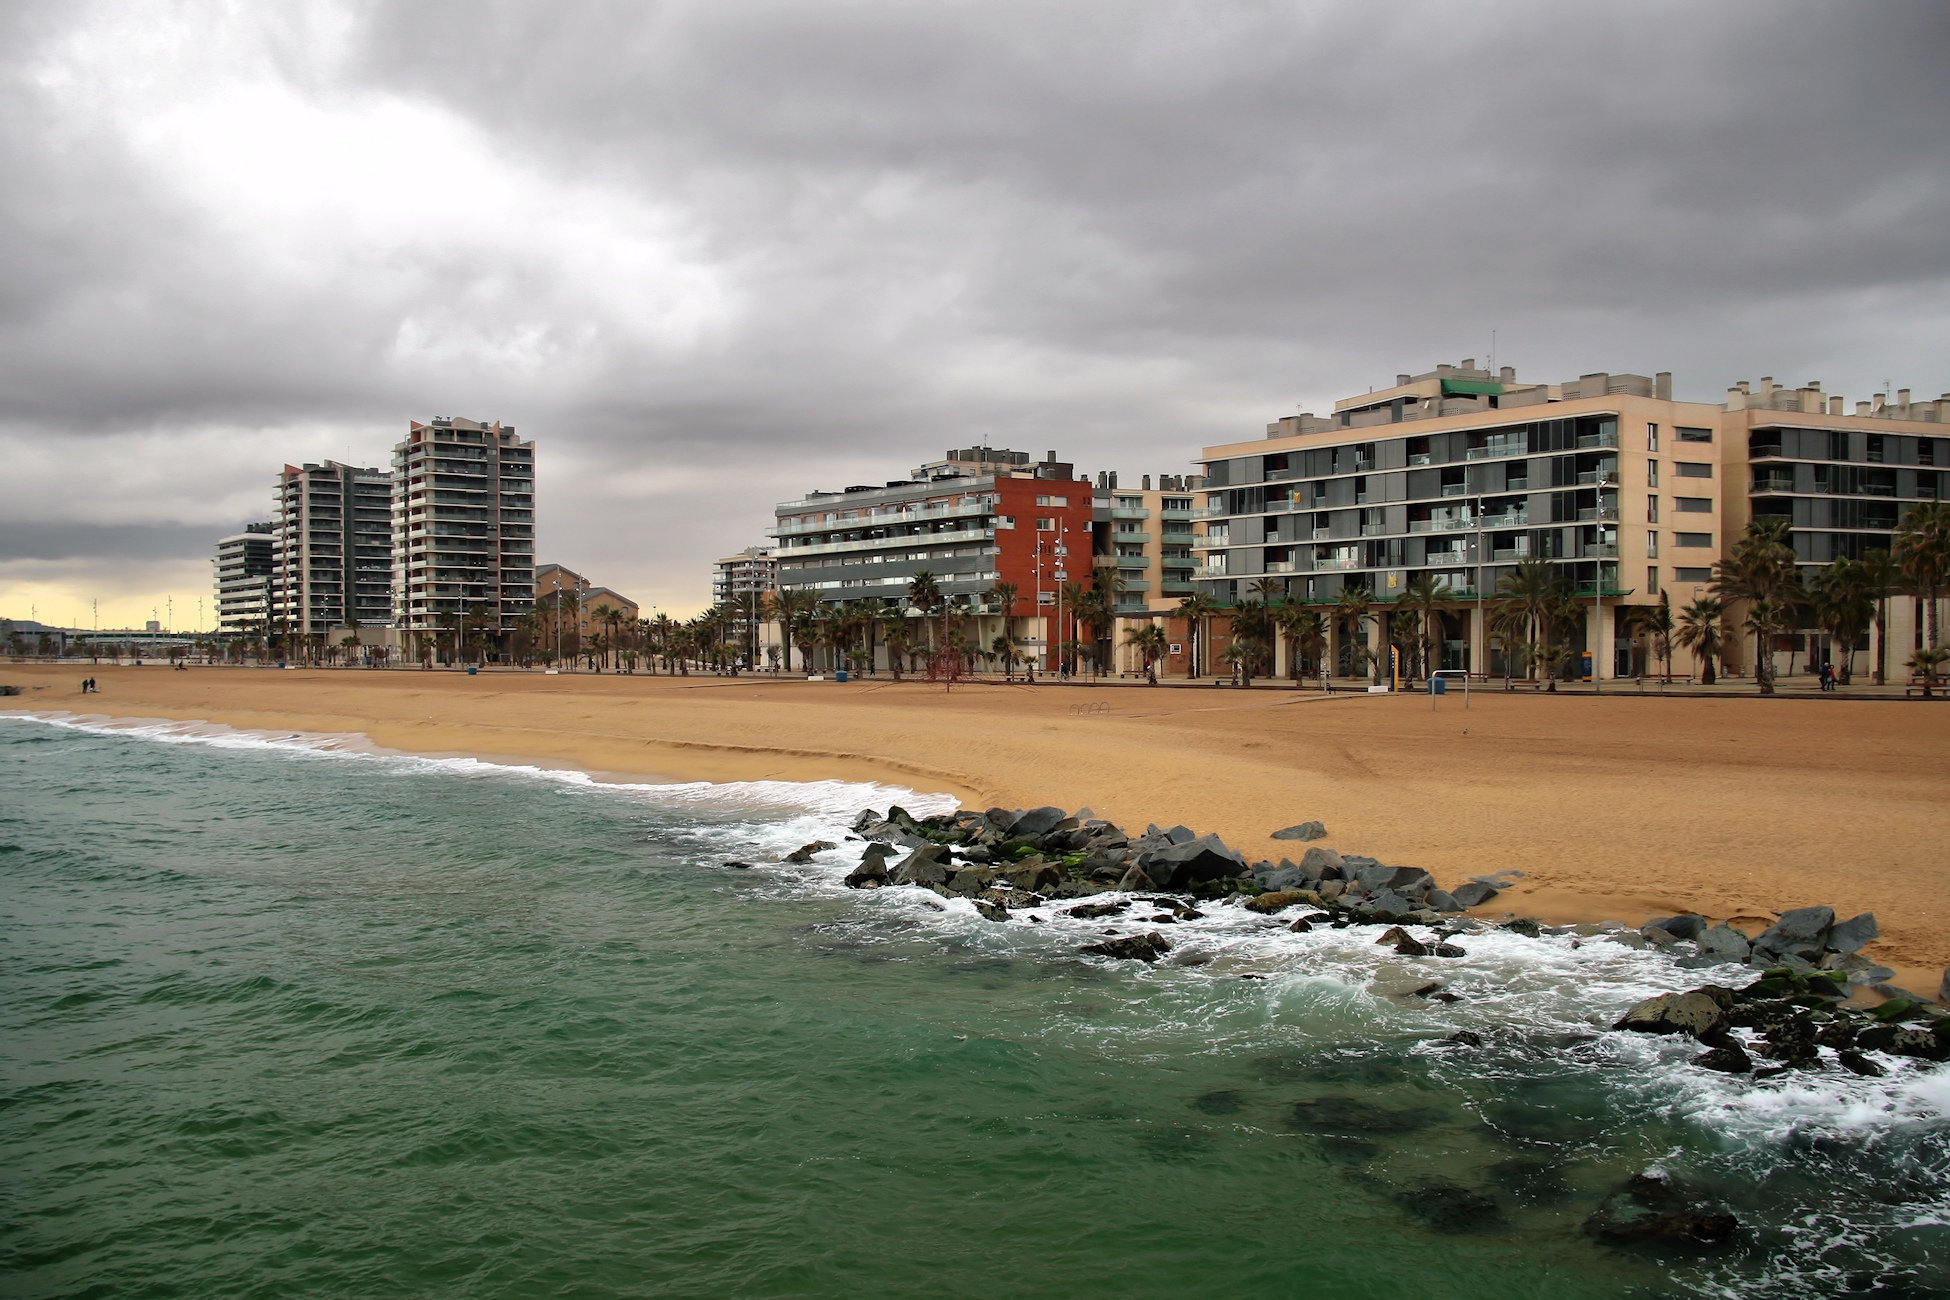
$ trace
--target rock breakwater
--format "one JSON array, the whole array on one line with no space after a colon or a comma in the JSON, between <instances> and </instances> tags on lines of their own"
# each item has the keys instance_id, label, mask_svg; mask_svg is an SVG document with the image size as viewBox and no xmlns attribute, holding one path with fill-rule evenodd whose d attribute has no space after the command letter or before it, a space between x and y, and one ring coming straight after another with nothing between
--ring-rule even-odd
<instances>
[{"instance_id":1,"label":"rock breakwater","mask_svg":"<svg viewBox=\"0 0 1950 1300\"><path fill-rule=\"evenodd\" d=\"M1681 969L1711 969L1720 979L1696 989L1645 999L1614 1025L1616 1029L1691 1036L1706 1049L1694 1062L1703 1069L1765 1077L1790 1070L1835 1067L1870 1077L1887 1072L1878 1057L1900 1056L1928 1062L1950 1061L1950 1016L1929 998L1888 984L1894 973L1862 953L1879 933L1872 913L1839 921L1830 907L1793 908L1756 935L1693 913L1653 919L1634 929L1619 923L1550 928L1531 918L1489 919L1467 913L1498 898L1502 876L1483 876L1442 887L1428 871L1312 844L1298 860L1251 862L1216 836L1151 825L1138 835L1090 813L1047 806L1024 810L991 809L917 818L898 807L862 813L850 829L867 847L845 884L857 890L909 885L968 902L994 924L1041 921L1033 912L1055 906L1072 918L1139 926L1078 948L1086 955L1154 964L1174 949L1161 927L1202 917L1199 905L1243 908L1301 934L1318 928L1383 927L1375 942L1406 958L1465 959L1469 936L1496 931L1537 940L1548 933L1665 952ZM1441 981L1415 980L1399 997L1454 1001ZM830 845L817 841L787 857L800 863Z\"/></svg>"}]
</instances>

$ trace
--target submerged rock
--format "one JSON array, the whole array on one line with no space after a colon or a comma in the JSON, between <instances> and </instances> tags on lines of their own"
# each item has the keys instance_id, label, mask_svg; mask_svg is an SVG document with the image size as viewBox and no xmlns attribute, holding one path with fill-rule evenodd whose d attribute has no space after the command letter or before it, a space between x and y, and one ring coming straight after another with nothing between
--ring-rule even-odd
<instances>
[{"instance_id":1,"label":"submerged rock","mask_svg":"<svg viewBox=\"0 0 1950 1300\"><path fill-rule=\"evenodd\" d=\"M785 856L784 863L803 864L810 862L813 856L818 853L835 849L837 846L831 842L820 840L804 845Z\"/></svg>"},{"instance_id":2,"label":"submerged rock","mask_svg":"<svg viewBox=\"0 0 1950 1300\"><path fill-rule=\"evenodd\" d=\"M1146 934L1112 939L1082 947L1080 951L1088 954L1135 960L1152 963L1173 947L1163 936L1155 932Z\"/></svg>"},{"instance_id":3,"label":"submerged rock","mask_svg":"<svg viewBox=\"0 0 1950 1300\"><path fill-rule=\"evenodd\" d=\"M1322 900L1315 891L1302 889L1268 892L1248 901L1245 906L1251 911L1269 915L1289 907L1304 904L1317 907Z\"/></svg>"},{"instance_id":4,"label":"submerged rock","mask_svg":"<svg viewBox=\"0 0 1950 1300\"><path fill-rule=\"evenodd\" d=\"M1485 1231L1501 1227L1504 1223L1500 1206L1492 1197L1446 1180L1432 1180L1395 1195L1394 1200L1409 1214L1436 1232L1455 1234Z\"/></svg>"},{"instance_id":5,"label":"submerged rock","mask_svg":"<svg viewBox=\"0 0 1950 1300\"><path fill-rule=\"evenodd\" d=\"M1708 1244L1724 1241L1740 1230L1739 1220L1722 1208L1695 1199L1668 1177L1657 1172L1634 1176L1625 1187L1608 1196L1586 1222L1586 1230L1602 1239L1618 1242L1685 1242Z\"/></svg>"},{"instance_id":6,"label":"submerged rock","mask_svg":"<svg viewBox=\"0 0 1950 1300\"><path fill-rule=\"evenodd\" d=\"M1744 1049L1737 1043L1730 1042L1706 1052L1694 1059L1693 1063L1701 1067L1727 1073L1740 1074L1750 1073L1753 1068L1752 1060Z\"/></svg>"}]
</instances>

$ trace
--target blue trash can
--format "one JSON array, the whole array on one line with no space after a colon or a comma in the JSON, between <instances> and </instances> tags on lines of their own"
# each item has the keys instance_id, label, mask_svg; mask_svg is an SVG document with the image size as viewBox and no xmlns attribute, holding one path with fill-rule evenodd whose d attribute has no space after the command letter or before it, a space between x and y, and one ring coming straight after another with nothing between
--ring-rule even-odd
<instances>
[{"instance_id":1,"label":"blue trash can","mask_svg":"<svg viewBox=\"0 0 1950 1300\"><path fill-rule=\"evenodd\" d=\"M466 668L467 675L477 675L479 666L470 664Z\"/></svg>"},{"instance_id":2,"label":"blue trash can","mask_svg":"<svg viewBox=\"0 0 1950 1300\"><path fill-rule=\"evenodd\" d=\"M837 670L835 674L835 681L841 683L845 683L849 681L849 674L847 670Z\"/></svg>"},{"instance_id":3,"label":"blue trash can","mask_svg":"<svg viewBox=\"0 0 1950 1300\"><path fill-rule=\"evenodd\" d=\"M1440 676L1432 676L1429 680L1429 691L1435 695L1444 695L1447 691L1447 679Z\"/></svg>"}]
</instances>

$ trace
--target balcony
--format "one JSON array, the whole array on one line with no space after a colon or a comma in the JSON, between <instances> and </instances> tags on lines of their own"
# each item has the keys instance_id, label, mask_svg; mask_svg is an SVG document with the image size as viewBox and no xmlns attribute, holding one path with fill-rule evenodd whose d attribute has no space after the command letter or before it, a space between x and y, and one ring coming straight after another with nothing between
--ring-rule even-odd
<instances>
[{"instance_id":1,"label":"balcony","mask_svg":"<svg viewBox=\"0 0 1950 1300\"><path fill-rule=\"evenodd\" d=\"M1603 506L1601 507L1580 509L1577 513L1577 522L1617 522L1619 515L1617 506Z\"/></svg>"},{"instance_id":2,"label":"balcony","mask_svg":"<svg viewBox=\"0 0 1950 1300\"><path fill-rule=\"evenodd\" d=\"M1227 533L1216 535L1208 534L1203 536L1194 538L1192 545L1193 550L1219 550L1235 544Z\"/></svg>"},{"instance_id":3,"label":"balcony","mask_svg":"<svg viewBox=\"0 0 1950 1300\"><path fill-rule=\"evenodd\" d=\"M1332 535L1332 529L1331 528L1315 528L1311 530L1311 536L1313 541L1326 541L1331 539Z\"/></svg>"},{"instance_id":4,"label":"balcony","mask_svg":"<svg viewBox=\"0 0 1950 1300\"><path fill-rule=\"evenodd\" d=\"M1432 464L1432 456L1426 452L1408 456L1408 466L1413 467L1424 467Z\"/></svg>"},{"instance_id":5,"label":"balcony","mask_svg":"<svg viewBox=\"0 0 1950 1300\"><path fill-rule=\"evenodd\" d=\"M1112 531L1111 539L1114 543L1147 544L1150 540L1150 533L1137 531Z\"/></svg>"},{"instance_id":6,"label":"balcony","mask_svg":"<svg viewBox=\"0 0 1950 1300\"><path fill-rule=\"evenodd\" d=\"M1465 449L1465 460L1476 460L1497 458L1528 454L1527 438L1522 437L1514 438L1491 438L1481 447L1473 447ZM1617 445L1614 437L1612 445Z\"/></svg>"},{"instance_id":7,"label":"balcony","mask_svg":"<svg viewBox=\"0 0 1950 1300\"><path fill-rule=\"evenodd\" d=\"M1294 561L1287 561L1269 562L1264 567L1266 574L1290 574L1298 571Z\"/></svg>"},{"instance_id":8,"label":"balcony","mask_svg":"<svg viewBox=\"0 0 1950 1300\"><path fill-rule=\"evenodd\" d=\"M1495 515L1484 514L1481 518L1481 528L1492 529L1518 527L1528 527L1527 511L1514 511Z\"/></svg>"},{"instance_id":9,"label":"balcony","mask_svg":"<svg viewBox=\"0 0 1950 1300\"><path fill-rule=\"evenodd\" d=\"M1159 512L1160 518L1167 522L1190 522L1195 516L1197 512L1187 509L1164 509Z\"/></svg>"},{"instance_id":10,"label":"balcony","mask_svg":"<svg viewBox=\"0 0 1950 1300\"><path fill-rule=\"evenodd\" d=\"M1305 511L1313 508L1312 506L1289 497L1284 499L1268 501L1264 508L1265 513L1284 513Z\"/></svg>"},{"instance_id":11,"label":"balcony","mask_svg":"<svg viewBox=\"0 0 1950 1300\"><path fill-rule=\"evenodd\" d=\"M1188 595L1194 593L1195 587L1190 574L1181 577L1167 578L1161 585L1161 592L1166 595Z\"/></svg>"},{"instance_id":12,"label":"balcony","mask_svg":"<svg viewBox=\"0 0 1950 1300\"><path fill-rule=\"evenodd\" d=\"M1580 436L1577 441L1577 449L1582 450L1601 448L1617 448L1619 444L1615 427L1612 431Z\"/></svg>"},{"instance_id":13,"label":"balcony","mask_svg":"<svg viewBox=\"0 0 1950 1300\"><path fill-rule=\"evenodd\" d=\"M1226 518L1232 514L1222 506L1208 506L1185 512L1191 521Z\"/></svg>"},{"instance_id":14,"label":"balcony","mask_svg":"<svg viewBox=\"0 0 1950 1300\"><path fill-rule=\"evenodd\" d=\"M1188 532L1168 532L1163 533L1161 540L1162 544L1170 545L1191 546L1196 539L1195 534Z\"/></svg>"},{"instance_id":15,"label":"balcony","mask_svg":"<svg viewBox=\"0 0 1950 1300\"><path fill-rule=\"evenodd\" d=\"M1346 559L1334 558L1314 560L1313 569L1317 571L1341 571L1358 569L1364 566L1359 559L1348 558Z\"/></svg>"},{"instance_id":16,"label":"balcony","mask_svg":"<svg viewBox=\"0 0 1950 1300\"><path fill-rule=\"evenodd\" d=\"M1194 581L1205 581L1223 579L1231 576L1223 566L1202 566L1193 570L1191 576Z\"/></svg>"},{"instance_id":17,"label":"balcony","mask_svg":"<svg viewBox=\"0 0 1950 1300\"><path fill-rule=\"evenodd\" d=\"M1792 473L1784 475L1756 475L1753 480L1751 491L1755 494L1787 493L1794 491L1794 481Z\"/></svg>"},{"instance_id":18,"label":"balcony","mask_svg":"<svg viewBox=\"0 0 1950 1300\"><path fill-rule=\"evenodd\" d=\"M869 550L893 549L923 545L929 546L970 541L994 540L995 531L992 527L949 532L839 541L790 547L785 553L794 558L800 557Z\"/></svg>"},{"instance_id":19,"label":"balcony","mask_svg":"<svg viewBox=\"0 0 1950 1300\"><path fill-rule=\"evenodd\" d=\"M1141 521L1150 519L1150 513L1146 508L1118 507L1110 510L1110 515L1113 520L1134 520Z\"/></svg>"},{"instance_id":20,"label":"balcony","mask_svg":"<svg viewBox=\"0 0 1950 1300\"><path fill-rule=\"evenodd\" d=\"M768 536L781 537L819 532L846 531L990 514L996 507L991 503L981 503L948 505L925 508L870 510L847 518L805 523L780 523L765 531ZM802 503L787 503L791 506Z\"/></svg>"},{"instance_id":21,"label":"balcony","mask_svg":"<svg viewBox=\"0 0 1950 1300\"><path fill-rule=\"evenodd\" d=\"M1139 594L1148 593L1150 586L1149 582L1143 579L1124 579L1120 594Z\"/></svg>"},{"instance_id":22,"label":"balcony","mask_svg":"<svg viewBox=\"0 0 1950 1300\"><path fill-rule=\"evenodd\" d=\"M1574 558L1617 558L1619 551L1616 543L1589 543L1579 545L1576 549L1576 554Z\"/></svg>"},{"instance_id":23,"label":"balcony","mask_svg":"<svg viewBox=\"0 0 1950 1300\"><path fill-rule=\"evenodd\" d=\"M1389 530L1385 524L1363 524L1360 528L1360 535L1364 537L1375 537L1387 535Z\"/></svg>"},{"instance_id":24,"label":"balcony","mask_svg":"<svg viewBox=\"0 0 1950 1300\"><path fill-rule=\"evenodd\" d=\"M1408 531L1414 533L1460 530L1472 527L1471 521L1466 518L1433 518L1425 520L1409 520Z\"/></svg>"},{"instance_id":25,"label":"balcony","mask_svg":"<svg viewBox=\"0 0 1950 1300\"><path fill-rule=\"evenodd\" d=\"M1114 557L1114 567L1121 569L1131 569L1141 571L1148 568L1150 562L1148 557L1142 555L1132 556L1119 555Z\"/></svg>"}]
</instances>

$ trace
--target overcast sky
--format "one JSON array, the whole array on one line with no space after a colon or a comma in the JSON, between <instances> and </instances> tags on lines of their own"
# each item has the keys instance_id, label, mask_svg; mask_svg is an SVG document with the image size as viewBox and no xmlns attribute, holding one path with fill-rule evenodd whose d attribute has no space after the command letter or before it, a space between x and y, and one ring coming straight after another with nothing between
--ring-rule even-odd
<instances>
[{"instance_id":1,"label":"overcast sky","mask_svg":"<svg viewBox=\"0 0 1950 1300\"><path fill-rule=\"evenodd\" d=\"M1854 400L1892 383L1932 396L1950 387L1950 7L1943 4L1396 4L596 3L90 4L0 5L0 615L127 625L174 595L179 628L209 612L211 542L267 512L280 465L330 457L383 465L409 420L439 413L507 421L538 442L540 554L669 612L704 603L712 558L762 541L772 502L812 489L895 478L953 445L1054 449L1086 471L1186 472L1201 445L1260 435L1267 420L1470 356L1549 382L1592 370L1675 372L1678 396L1716 400L1737 379L1817 380Z\"/></svg>"}]
</instances>

